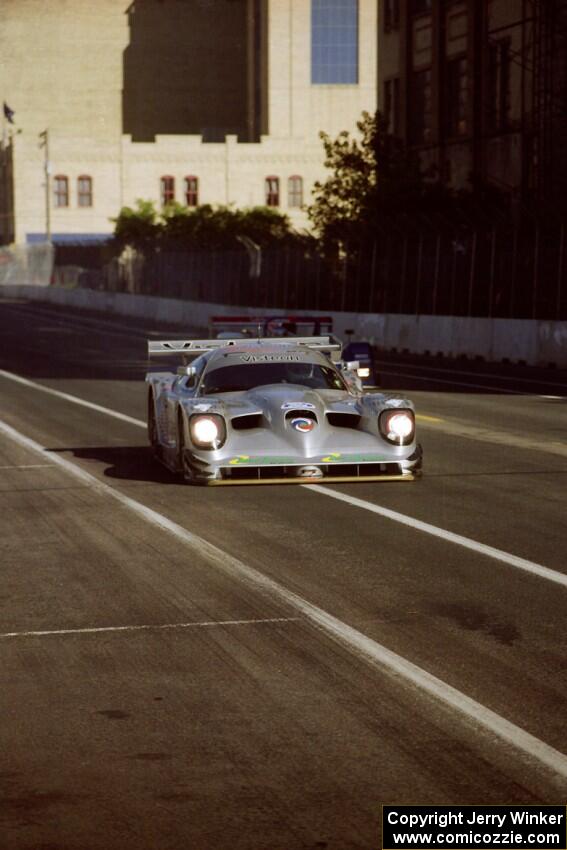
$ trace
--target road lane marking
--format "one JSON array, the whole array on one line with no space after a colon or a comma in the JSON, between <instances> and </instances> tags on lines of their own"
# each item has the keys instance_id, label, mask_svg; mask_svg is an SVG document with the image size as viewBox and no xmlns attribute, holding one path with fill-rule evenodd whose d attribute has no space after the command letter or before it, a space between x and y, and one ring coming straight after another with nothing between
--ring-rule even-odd
<instances>
[{"instance_id":1,"label":"road lane marking","mask_svg":"<svg viewBox=\"0 0 567 850\"><path fill-rule=\"evenodd\" d=\"M437 426L442 423L436 430L456 436L515 447L523 450L540 451L560 456L567 457L567 445L557 441L545 443L505 432L488 431L488 430L423 414L416 414L416 418L427 427L427 423L433 423ZM97 404L85 400L79 397L50 388L5 370L0 370L0 376L32 388L37 389L48 394L113 417L145 429L147 424L142 421Z\"/></svg>"},{"instance_id":2,"label":"road lane marking","mask_svg":"<svg viewBox=\"0 0 567 850\"><path fill-rule=\"evenodd\" d=\"M396 377L409 378L423 382L447 384L453 386L459 386L477 390L489 391L495 394L512 394L524 396L533 396L541 398L560 399L566 398L563 396L557 396L541 395L536 392L531 392L527 390L520 391L503 387L496 385L487 385L436 377L432 375L417 375L406 372L390 371L383 369L384 375ZM504 378L504 376L494 376L496 380L514 380L523 381L538 386L542 386L542 382L529 379L520 379ZM475 377L475 373L471 373L471 377ZM562 386L561 384L553 384L551 385Z\"/></svg>"},{"instance_id":3,"label":"road lane marking","mask_svg":"<svg viewBox=\"0 0 567 850\"><path fill-rule=\"evenodd\" d=\"M499 380L511 382L522 383L544 386L565 387L565 382L551 381L530 377L523 377L508 375L500 375L493 373L479 373L466 370L449 369L445 367L434 367L430 365L410 364L405 364L391 361L392 366L397 367L413 369L430 372L436 372L450 376L455 375L467 376L478 378L487 378L493 380ZM382 370L386 374L391 374L402 375L407 373L393 372L388 372L388 361L384 361L382 365ZM476 386L465 382L453 382L465 386ZM519 392L508 390L502 388L504 392ZM419 377L414 374L409 377Z\"/></svg>"},{"instance_id":4,"label":"road lane marking","mask_svg":"<svg viewBox=\"0 0 567 850\"><path fill-rule=\"evenodd\" d=\"M531 395L525 391L514 390L492 385L485 385L454 380L445 379L433 376L424 376L413 374L406 372L402 372L383 370L384 375L396 377L409 378L423 382L438 384L447 384L453 386L460 386L467 387L471 389L485 390L494 393L524 395Z\"/></svg>"},{"instance_id":5,"label":"road lane marking","mask_svg":"<svg viewBox=\"0 0 567 850\"><path fill-rule=\"evenodd\" d=\"M27 314L39 319L44 318L50 319L54 323L68 328L70 322L80 329L91 329L93 325L101 329L102 333L113 335L123 338L126 334L146 340L148 336L164 337L164 333L173 333L173 331L166 332L162 330L141 330L133 326L114 320L105 320L87 315L77 315L77 313L67 313L64 318L53 310L41 308L41 302L18 299L3 299L3 303L16 308L15 312ZM383 371L389 374L419 378L419 375L409 375L403 372L388 372L389 365L397 367L440 373L448 375L457 375L489 379L546 386L565 387L564 382L490 373L478 373L463 369L451 369L424 364L413 363L409 364L392 361L383 361L382 366ZM492 386L474 385L464 382L449 381L458 385L489 389L500 389L504 392L522 394L526 393ZM567 396L542 396L541 398L563 399ZM202 331L198 328L194 328L195 333ZM55 304L57 309L65 305Z\"/></svg>"},{"instance_id":6,"label":"road lane marking","mask_svg":"<svg viewBox=\"0 0 567 850\"><path fill-rule=\"evenodd\" d=\"M423 414L416 414L416 419L420 421L431 422L444 422L445 420L441 418Z\"/></svg>"},{"instance_id":7,"label":"road lane marking","mask_svg":"<svg viewBox=\"0 0 567 850\"><path fill-rule=\"evenodd\" d=\"M47 468L54 466L50 462L45 464L31 464L9 465L4 465L0 466L0 470L15 469L24 469Z\"/></svg>"},{"instance_id":8,"label":"road lane marking","mask_svg":"<svg viewBox=\"0 0 567 850\"><path fill-rule=\"evenodd\" d=\"M567 587L567 575L514 555L435 526L420 521L411 517L338 492L318 484L316 485L299 485L315 492L319 491L324 494L381 515L388 518L462 546L515 567L531 572L541 578L554 582ZM98 405L94 405L80 398L48 388L12 373L0 369L0 375L80 405L91 407L104 414L129 422L145 429L147 423ZM514 436L503 434L500 442L509 444L514 442ZM461 436L472 436L462 432ZM567 446L563 449L567 455ZM480 435L476 439L484 439Z\"/></svg>"},{"instance_id":9,"label":"road lane marking","mask_svg":"<svg viewBox=\"0 0 567 850\"><path fill-rule=\"evenodd\" d=\"M16 307L15 312L40 320L49 319L51 323L67 329L69 324L73 324L79 331L89 330L111 336L116 336L123 340L126 335L141 339L146 340L148 335L157 334L163 337L164 331L144 331L123 323L98 319L87 316L79 316L75 314L67 314L64 319L50 310L37 310L37 301L30 309L29 302L21 302Z\"/></svg>"},{"instance_id":10,"label":"road lane marking","mask_svg":"<svg viewBox=\"0 0 567 850\"><path fill-rule=\"evenodd\" d=\"M567 588L567 575L520 557L433 525L362 499L329 488L323 485L305 485L299 485L308 490L346 503L352 506L366 510L441 539L458 545L507 564L563 586Z\"/></svg>"},{"instance_id":11,"label":"road lane marking","mask_svg":"<svg viewBox=\"0 0 567 850\"><path fill-rule=\"evenodd\" d=\"M438 420L444 424L434 424L430 426L427 421L422 422L425 428L431 427L436 432L469 439L535 452L541 452L552 455L567 458L567 442L558 440L552 440L534 439L510 432L491 430L480 426L470 425L456 421Z\"/></svg>"},{"instance_id":12,"label":"road lane marking","mask_svg":"<svg viewBox=\"0 0 567 850\"><path fill-rule=\"evenodd\" d=\"M54 454L53 461L75 478L89 484L93 492L112 498L150 524L171 535L231 579L248 584L252 589L261 593L273 603L281 604L299 614L354 655L378 669L396 677L401 677L440 703L458 712L528 757L537 761L562 778L567 780L567 756L452 686L365 635L257 570L159 513L106 484L63 457ZM0 420L0 431L17 444L44 457L47 449Z\"/></svg>"},{"instance_id":13,"label":"road lane marking","mask_svg":"<svg viewBox=\"0 0 567 850\"><path fill-rule=\"evenodd\" d=\"M267 618L196 622L115 626L44 630L34 630L15 632L0 633L0 639L53 636L59 636L106 633L123 632L178 630L218 626L234 626L279 623L298 622L300 618L294 617Z\"/></svg>"},{"instance_id":14,"label":"road lane marking","mask_svg":"<svg viewBox=\"0 0 567 850\"><path fill-rule=\"evenodd\" d=\"M567 444L557 442L543 443L506 432L489 431L475 426L471 426L423 414L416 414L416 418L424 423L424 428L429 423L435 423L435 430L456 436L462 437L535 451L540 451L556 455L567 457ZM145 422L100 405L85 400L79 397L50 388L5 370L0 370L0 376L45 393L113 417L144 429L147 427Z\"/></svg>"},{"instance_id":15,"label":"road lane marking","mask_svg":"<svg viewBox=\"0 0 567 850\"><path fill-rule=\"evenodd\" d=\"M41 391L47 394L79 405L113 417L129 423L139 427L146 428L146 424L140 420L85 400L79 397L65 393L32 381L10 372L4 370L0 370L0 376L21 384Z\"/></svg>"}]
</instances>

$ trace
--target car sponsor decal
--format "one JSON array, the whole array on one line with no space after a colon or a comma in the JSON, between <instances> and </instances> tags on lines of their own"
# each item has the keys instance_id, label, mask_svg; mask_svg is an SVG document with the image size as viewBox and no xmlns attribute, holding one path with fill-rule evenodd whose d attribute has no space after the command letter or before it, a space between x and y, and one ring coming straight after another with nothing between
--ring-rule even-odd
<instances>
[{"instance_id":1,"label":"car sponsor decal","mask_svg":"<svg viewBox=\"0 0 567 850\"><path fill-rule=\"evenodd\" d=\"M317 464L348 463L371 463L392 461L392 458L383 455L367 454L362 453L356 454L343 455L340 453L332 453L325 456L319 456L302 459L296 456L255 456L239 455L228 460L229 465L250 465L255 466L276 465L299 466Z\"/></svg>"},{"instance_id":2,"label":"car sponsor decal","mask_svg":"<svg viewBox=\"0 0 567 850\"><path fill-rule=\"evenodd\" d=\"M294 417L291 421L291 425L293 429L301 433L307 433L311 432L314 428L316 424L314 420L309 418L303 417Z\"/></svg>"},{"instance_id":3,"label":"car sponsor decal","mask_svg":"<svg viewBox=\"0 0 567 850\"><path fill-rule=\"evenodd\" d=\"M251 464L255 466L270 465L270 464L283 465L300 465L297 457L283 456L259 456L253 457L242 455L229 459L229 465L238 465Z\"/></svg>"},{"instance_id":4,"label":"car sponsor decal","mask_svg":"<svg viewBox=\"0 0 567 850\"><path fill-rule=\"evenodd\" d=\"M250 457L241 455L241 456L236 457L229 460L229 463L232 465L240 464L241 463L245 463L250 460Z\"/></svg>"},{"instance_id":5,"label":"car sponsor decal","mask_svg":"<svg viewBox=\"0 0 567 850\"><path fill-rule=\"evenodd\" d=\"M386 456L368 453L370 454L362 453L344 455L340 453L330 453L330 454L321 458L320 462L325 463L353 463L376 462L380 462L391 461L392 459Z\"/></svg>"},{"instance_id":6,"label":"car sponsor decal","mask_svg":"<svg viewBox=\"0 0 567 850\"><path fill-rule=\"evenodd\" d=\"M281 406L281 410L292 410L297 409L302 410L306 409L313 410L315 409L315 405L311 403L307 402L301 402L284 402Z\"/></svg>"},{"instance_id":7,"label":"car sponsor decal","mask_svg":"<svg viewBox=\"0 0 567 850\"><path fill-rule=\"evenodd\" d=\"M261 354L245 353L240 355L240 359L244 362L303 362L305 357L300 353L279 353L271 354L265 353Z\"/></svg>"}]
</instances>

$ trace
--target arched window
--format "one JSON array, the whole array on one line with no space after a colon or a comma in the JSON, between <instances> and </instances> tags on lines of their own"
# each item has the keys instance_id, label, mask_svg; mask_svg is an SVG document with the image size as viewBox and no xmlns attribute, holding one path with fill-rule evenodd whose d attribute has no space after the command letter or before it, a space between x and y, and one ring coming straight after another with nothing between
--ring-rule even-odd
<instances>
[{"instance_id":1,"label":"arched window","mask_svg":"<svg viewBox=\"0 0 567 850\"><path fill-rule=\"evenodd\" d=\"M187 206L198 206L198 194L199 182L197 176L187 176L185 179L185 202Z\"/></svg>"},{"instance_id":2,"label":"arched window","mask_svg":"<svg viewBox=\"0 0 567 850\"><path fill-rule=\"evenodd\" d=\"M87 175L80 175L77 179L77 187L78 207L92 207L93 203L93 182L91 177Z\"/></svg>"},{"instance_id":3,"label":"arched window","mask_svg":"<svg viewBox=\"0 0 567 850\"><path fill-rule=\"evenodd\" d=\"M68 177L63 175L55 175L53 179L54 207L69 207L69 186Z\"/></svg>"},{"instance_id":4,"label":"arched window","mask_svg":"<svg viewBox=\"0 0 567 850\"><path fill-rule=\"evenodd\" d=\"M175 178L172 176L162 176L160 180L160 197L162 206L172 202L175 200Z\"/></svg>"},{"instance_id":5,"label":"arched window","mask_svg":"<svg viewBox=\"0 0 567 850\"><path fill-rule=\"evenodd\" d=\"M289 177L288 182L288 206L294 208L301 207L303 203L303 180L301 176L295 175Z\"/></svg>"},{"instance_id":6,"label":"arched window","mask_svg":"<svg viewBox=\"0 0 567 850\"><path fill-rule=\"evenodd\" d=\"M279 206L279 178L274 176L268 176L265 180L265 190L266 206L275 207Z\"/></svg>"}]
</instances>

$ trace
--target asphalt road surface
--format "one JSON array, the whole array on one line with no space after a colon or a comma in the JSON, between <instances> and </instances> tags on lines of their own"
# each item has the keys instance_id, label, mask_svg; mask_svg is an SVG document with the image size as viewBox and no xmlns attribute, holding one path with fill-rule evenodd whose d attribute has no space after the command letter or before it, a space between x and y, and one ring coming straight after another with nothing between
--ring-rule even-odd
<instances>
[{"instance_id":1,"label":"asphalt road surface","mask_svg":"<svg viewBox=\"0 0 567 850\"><path fill-rule=\"evenodd\" d=\"M1 302L0 312L0 850L344 850L380 847L380 804L565 804L567 788L567 382L560 372L388 356L383 365L384 386L406 390L416 403L426 471L420 482L208 488L188 488L152 460L145 437L145 338L160 329L18 302Z\"/></svg>"}]
</instances>

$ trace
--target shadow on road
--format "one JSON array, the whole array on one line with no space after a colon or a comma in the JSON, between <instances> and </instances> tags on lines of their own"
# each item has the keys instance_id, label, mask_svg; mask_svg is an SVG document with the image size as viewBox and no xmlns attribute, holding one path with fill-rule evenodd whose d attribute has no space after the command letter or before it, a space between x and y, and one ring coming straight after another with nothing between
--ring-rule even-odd
<instances>
[{"instance_id":1,"label":"shadow on road","mask_svg":"<svg viewBox=\"0 0 567 850\"><path fill-rule=\"evenodd\" d=\"M51 448L46 451L64 455L70 452L76 459L94 462L105 465L104 476L115 479L133 481L140 481L145 483L176 484L182 486L181 478L176 476L159 463L155 458L149 446L104 446L102 447L77 447ZM83 468L88 469L88 464L84 464Z\"/></svg>"},{"instance_id":2,"label":"shadow on road","mask_svg":"<svg viewBox=\"0 0 567 850\"><path fill-rule=\"evenodd\" d=\"M105 467L103 473L105 477L126 481L184 486L180 476L175 475L156 460L149 446L103 446L101 447L76 447L52 448L47 451L64 455L71 454L78 460L101 464ZM451 478L468 479L482 477L498 478L514 476L523 477L537 475L567 475L567 469L555 468L532 470L488 470L476 469L470 472L435 472L427 471L421 481L424 482ZM88 471L89 464L81 464Z\"/></svg>"}]
</instances>

